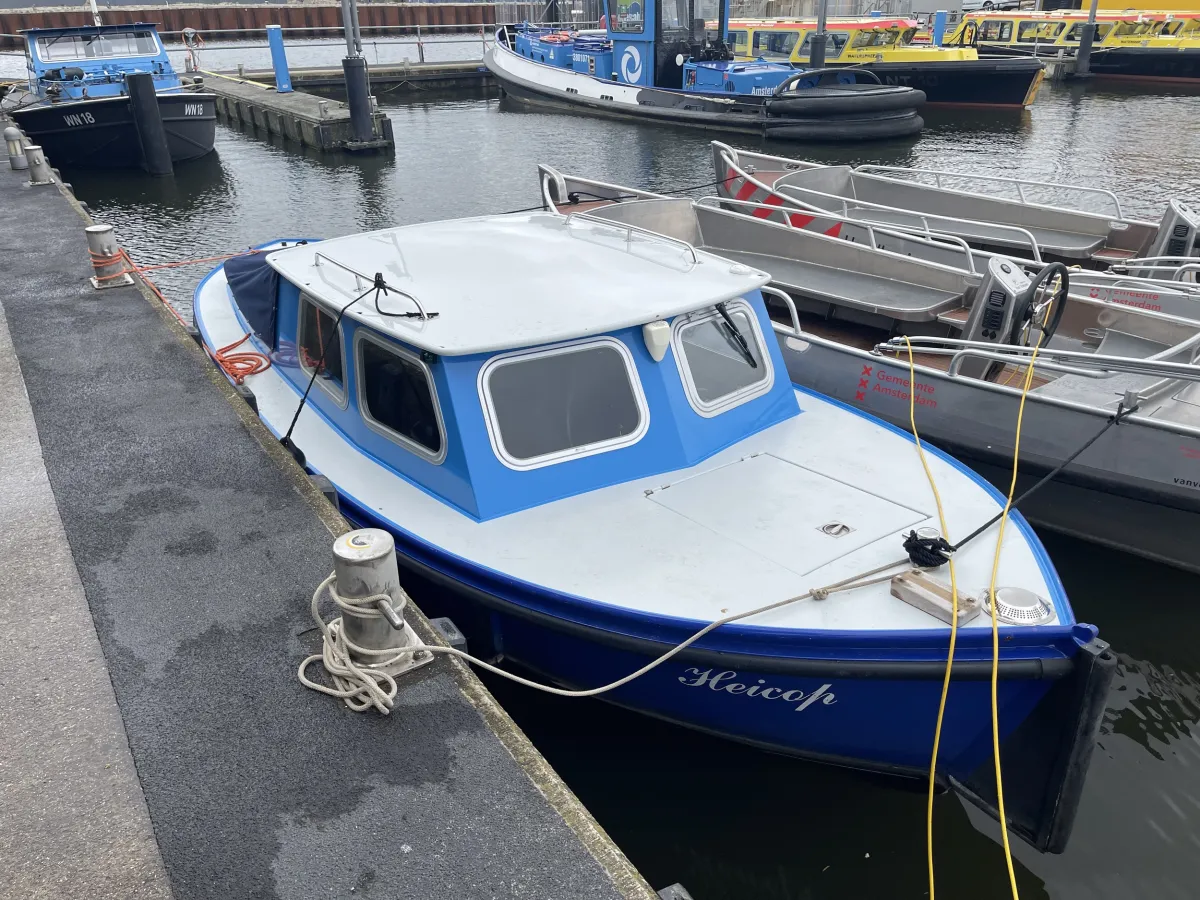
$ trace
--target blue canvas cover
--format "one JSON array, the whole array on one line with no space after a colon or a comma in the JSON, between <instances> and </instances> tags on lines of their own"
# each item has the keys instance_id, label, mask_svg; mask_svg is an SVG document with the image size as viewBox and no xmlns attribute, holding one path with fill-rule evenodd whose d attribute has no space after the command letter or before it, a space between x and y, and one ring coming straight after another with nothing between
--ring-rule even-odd
<instances>
[{"instance_id":1,"label":"blue canvas cover","mask_svg":"<svg viewBox=\"0 0 1200 900\"><path fill-rule=\"evenodd\" d=\"M276 349L276 318L279 275L267 263L267 253L258 253L230 258L224 262L224 271L234 300L246 321L257 336L272 349Z\"/></svg>"}]
</instances>

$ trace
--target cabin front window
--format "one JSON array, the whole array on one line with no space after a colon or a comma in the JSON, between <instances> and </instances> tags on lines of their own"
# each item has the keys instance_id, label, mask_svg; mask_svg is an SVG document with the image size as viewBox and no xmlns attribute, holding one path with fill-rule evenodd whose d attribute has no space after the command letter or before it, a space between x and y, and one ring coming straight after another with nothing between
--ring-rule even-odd
<instances>
[{"instance_id":1,"label":"cabin front window","mask_svg":"<svg viewBox=\"0 0 1200 900\"><path fill-rule=\"evenodd\" d=\"M753 56L770 59L789 59L799 37L799 31L759 31L754 34L753 43Z\"/></svg>"},{"instance_id":2,"label":"cabin front window","mask_svg":"<svg viewBox=\"0 0 1200 900\"><path fill-rule=\"evenodd\" d=\"M432 462L439 463L445 458L444 428L429 367L419 357L396 348L360 331L357 347L357 365L360 413L369 427Z\"/></svg>"},{"instance_id":3,"label":"cabin front window","mask_svg":"<svg viewBox=\"0 0 1200 900\"><path fill-rule=\"evenodd\" d=\"M744 300L724 304L724 316L718 307L676 319L672 339L689 402L698 413L707 417L714 416L769 391L773 382L773 371L769 357L765 352L757 318Z\"/></svg>"},{"instance_id":4,"label":"cabin front window","mask_svg":"<svg viewBox=\"0 0 1200 900\"><path fill-rule=\"evenodd\" d=\"M826 53L826 59L835 59L840 55L848 40L848 35L840 32L827 32ZM813 33L809 32L805 37L799 52L799 58L802 63L811 59Z\"/></svg>"},{"instance_id":5,"label":"cabin front window","mask_svg":"<svg viewBox=\"0 0 1200 900\"><path fill-rule=\"evenodd\" d=\"M1079 42L1082 38L1083 29L1086 23L1075 23L1068 32L1064 40L1068 42ZM1094 40L1097 42L1102 41L1109 33L1113 27L1111 23L1097 23L1097 31Z\"/></svg>"},{"instance_id":6,"label":"cabin front window","mask_svg":"<svg viewBox=\"0 0 1200 900\"><path fill-rule=\"evenodd\" d=\"M341 405L345 406L344 357L343 337L340 324L335 328L336 317L302 293L300 299L297 345L298 360L302 371L310 377L316 372L316 383Z\"/></svg>"},{"instance_id":7,"label":"cabin front window","mask_svg":"<svg viewBox=\"0 0 1200 900\"><path fill-rule=\"evenodd\" d=\"M990 19L983 22L979 29L978 40L986 42L1010 42L1012 37L1013 24L1012 20L996 20Z\"/></svg>"},{"instance_id":8,"label":"cabin front window","mask_svg":"<svg viewBox=\"0 0 1200 900\"><path fill-rule=\"evenodd\" d=\"M748 43L748 33L743 30L741 31L728 31L729 37L732 44L735 54L742 56L747 55Z\"/></svg>"},{"instance_id":9,"label":"cabin front window","mask_svg":"<svg viewBox=\"0 0 1200 900\"><path fill-rule=\"evenodd\" d=\"M59 62L122 57L158 55L159 46L151 31L132 31L90 34L74 34L38 37L36 43L38 58L45 62Z\"/></svg>"},{"instance_id":10,"label":"cabin front window","mask_svg":"<svg viewBox=\"0 0 1200 900\"><path fill-rule=\"evenodd\" d=\"M606 338L565 345L540 351L506 354L492 359L480 369L479 388L490 440L497 456L508 468L531 469L636 444L648 429L649 413L630 351L621 342Z\"/></svg>"}]
</instances>

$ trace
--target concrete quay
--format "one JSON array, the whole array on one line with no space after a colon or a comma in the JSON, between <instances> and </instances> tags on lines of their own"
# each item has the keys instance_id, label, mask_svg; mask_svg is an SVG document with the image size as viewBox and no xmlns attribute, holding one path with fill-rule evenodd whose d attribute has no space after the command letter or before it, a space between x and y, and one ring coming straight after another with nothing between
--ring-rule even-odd
<instances>
[{"instance_id":1,"label":"concrete quay","mask_svg":"<svg viewBox=\"0 0 1200 900\"><path fill-rule=\"evenodd\" d=\"M83 229L88 217L63 185L30 187L23 173L0 171L0 246L6 273L0 328L0 618L5 648L0 666L0 895L17 898L392 898L520 898L524 900L654 900L656 895L467 667L444 656L405 677L392 715L354 714L337 700L304 689L295 668L319 643L308 609L311 592L332 568L331 541L348 527L162 304L138 286L93 291ZM410 605L410 621L425 641L436 639L430 624Z\"/></svg>"}]
</instances>

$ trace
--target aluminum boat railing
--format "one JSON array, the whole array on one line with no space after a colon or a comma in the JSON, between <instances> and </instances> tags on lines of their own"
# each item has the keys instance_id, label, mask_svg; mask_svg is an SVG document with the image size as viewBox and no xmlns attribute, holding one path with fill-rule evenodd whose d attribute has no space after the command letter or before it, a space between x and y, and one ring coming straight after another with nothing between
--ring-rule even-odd
<instances>
[{"instance_id":1,"label":"aluminum boat railing","mask_svg":"<svg viewBox=\"0 0 1200 900\"><path fill-rule=\"evenodd\" d=\"M1026 191L1030 188L1040 188L1082 195L1098 196L1110 202L1115 210L1117 219L1125 219L1123 208L1119 199L1115 193L1106 189L993 175L980 175L959 171L866 164L854 167L854 173L890 177L894 174L904 176L933 176L935 186L941 189L954 190L943 185L942 178L964 179L970 182L989 182L1010 185L1016 188L1018 197L1023 204L1059 211L1094 213L1102 216L1108 214L1091 209L1064 207L1029 200Z\"/></svg>"},{"instance_id":2,"label":"aluminum boat railing","mask_svg":"<svg viewBox=\"0 0 1200 900\"><path fill-rule=\"evenodd\" d=\"M1116 274L1126 274L1128 270L1138 270L1165 271L1171 273L1171 281L1182 282L1188 274L1200 273L1200 261L1194 256L1158 256L1152 257L1137 258L1109 266L1109 271Z\"/></svg>"},{"instance_id":3,"label":"aluminum boat railing","mask_svg":"<svg viewBox=\"0 0 1200 900\"><path fill-rule=\"evenodd\" d=\"M1017 226L922 212L879 204L828 193L806 187L796 187L808 194L829 199L841 207L841 214L859 224L866 224L862 218L850 215L850 209L873 210L898 214L914 219L920 223L920 229L899 223L887 223L891 227L929 236L945 232L936 231L930 227L930 222L971 226L1012 235L1028 246L1033 259L1040 264L1044 263L1038 243L1030 231ZM805 212L830 213L830 209L806 202L784 192L789 186L785 184L780 187L769 186L741 167L731 156L735 151L721 142L713 142L726 165L769 195L779 196L786 202ZM793 161L780 157L767 157L787 164L796 170L801 170ZM806 168L818 168L811 165Z\"/></svg>"}]
</instances>

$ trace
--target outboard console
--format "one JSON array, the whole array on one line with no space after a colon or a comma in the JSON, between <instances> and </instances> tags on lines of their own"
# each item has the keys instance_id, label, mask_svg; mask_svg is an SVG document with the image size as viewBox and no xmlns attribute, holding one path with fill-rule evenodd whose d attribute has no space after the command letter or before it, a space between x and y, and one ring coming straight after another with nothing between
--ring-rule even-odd
<instances>
[{"instance_id":1,"label":"outboard console","mask_svg":"<svg viewBox=\"0 0 1200 900\"><path fill-rule=\"evenodd\" d=\"M1033 283L1021 267L1008 259L996 256L989 259L986 276L977 291L963 331L963 338L972 341L1004 345L1010 343L1019 299ZM1005 364L969 356L961 365L961 373L966 376L987 379L995 376Z\"/></svg>"},{"instance_id":2,"label":"outboard console","mask_svg":"<svg viewBox=\"0 0 1200 900\"><path fill-rule=\"evenodd\" d=\"M1142 255L1146 257L1188 257L1197 256L1196 243L1200 228L1200 214L1178 199L1172 199L1169 204L1154 238L1147 249ZM1165 277L1161 270L1139 268L1130 270L1129 274L1136 277L1159 278Z\"/></svg>"}]
</instances>

